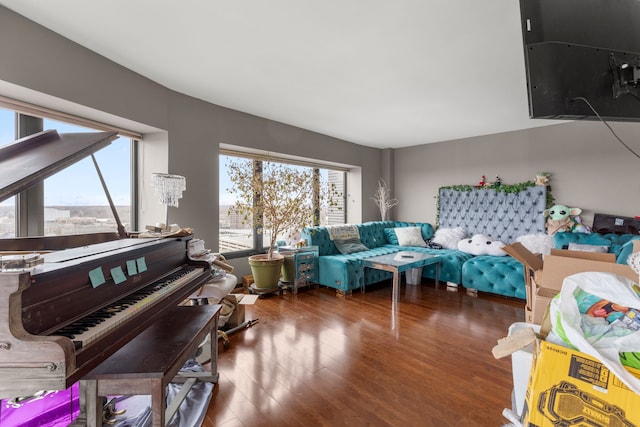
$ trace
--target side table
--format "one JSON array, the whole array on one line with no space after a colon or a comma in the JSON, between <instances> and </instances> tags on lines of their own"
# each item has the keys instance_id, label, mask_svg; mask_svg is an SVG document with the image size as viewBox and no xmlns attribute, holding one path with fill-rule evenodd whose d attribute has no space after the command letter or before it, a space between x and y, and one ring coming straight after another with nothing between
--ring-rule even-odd
<instances>
[{"instance_id":1,"label":"side table","mask_svg":"<svg viewBox=\"0 0 640 427\"><path fill-rule=\"evenodd\" d=\"M285 268L289 268L293 269L292 281L287 281L281 280L280 285L283 288L289 288L293 290L294 295L297 294L298 289L302 287L309 286L318 280L318 264L319 246L307 246L302 248L286 247L280 247L279 252L285 256Z\"/></svg>"}]
</instances>

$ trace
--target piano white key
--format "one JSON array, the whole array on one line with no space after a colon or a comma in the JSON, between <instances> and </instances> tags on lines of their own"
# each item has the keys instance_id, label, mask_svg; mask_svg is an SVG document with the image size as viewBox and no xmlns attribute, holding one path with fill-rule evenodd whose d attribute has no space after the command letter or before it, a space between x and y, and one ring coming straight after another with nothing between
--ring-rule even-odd
<instances>
[{"instance_id":1,"label":"piano white key","mask_svg":"<svg viewBox=\"0 0 640 427\"><path fill-rule=\"evenodd\" d=\"M83 347L89 345L94 341L116 328L120 325L141 312L148 309L167 296L180 289L183 285L188 283L205 272L203 268L197 268L176 279L152 294L146 296L132 305L99 323L80 334L76 334L73 340L82 343Z\"/></svg>"}]
</instances>

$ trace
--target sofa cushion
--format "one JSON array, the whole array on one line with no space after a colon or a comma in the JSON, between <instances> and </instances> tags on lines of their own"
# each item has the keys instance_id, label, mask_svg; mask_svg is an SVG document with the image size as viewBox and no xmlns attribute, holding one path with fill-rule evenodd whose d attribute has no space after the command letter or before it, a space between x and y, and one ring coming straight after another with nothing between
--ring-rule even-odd
<instances>
[{"instance_id":1,"label":"sofa cushion","mask_svg":"<svg viewBox=\"0 0 640 427\"><path fill-rule=\"evenodd\" d=\"M363 244L358 238L351 238L347 239L334 239L334 243L336 247L341 254L349 254L369 250L369 248Z\"/></svg>"},{"instance_id":2,"label":"sofa cushion","mask_svg":"<svg viewBox=\"0 0 640 427\"><path fill-rule=\"evenodd\" d=\"M307 243L311 246L318 246L319 250L319 256L332 255L337 255L339 252L330 237L326 227L322 226L318 226L314 227L305 227L301 234L301 238L307 240Z\"/></svg>"},{"instance_id":3,"label":"sofa cushion","mask_svg":"<svg viewBox=\"0 0 640 427\"><path fill-rule=\"evenodd\" d=\"M569 243L590 245L611 246L611 241L601 235L593 233L583 233L561 232L553 234L555 248L560 249L568 249Z\"/></svg>"},{"instance_id":4,"label":"sofa cushion","mask_svg":"<svg viewBox=\"0 0 640 427\"><path fill-rule=\"evenodd\" d=\"M395 228L384 228L384 232L385 238L387 243L393 245L399 245L399 242L397 236L395 232Z\"/></svg>"},{"instance_id":5,"label":"sofa cushion","mask_svg":"<svg viewBox=\"0 0 640 427\"><path fill-rule=\"evenodd\" d=\"M609 233L602 236L610 241L610 247L609 252L615 254L617 258L619 256L624 245L630 241L636 239L640 236L632 234L621 234Z\"/></svg>"},{"instance_id":6,"label":"sofa cushion","mask_svg":"<svg viewBox=\"0 0 640 427\"><path fill-rule=\"evenodd\" d=\"M389 224L385 224L383 231L386 243L394 245L400 245L395 230L396 228L415 227L419 227L421 232L422 238L425 242L431 240L434 235L434 233L432 225L428 223L416 223L404 222L397 221Z\"/></svg>"},{"instance_id":7,"label":"sofa cushion","mask_svg":"<svg viewBox=\"0 0 640 427\"><path fill-rule=\"evenodd\" d=\"M366 246L371 249L383 246L386 242L384 231L384 228L394 225L392 221L373 221L360 224L356 224L359 230L361 242Z\"/></svg>"},{"instance_id":8,"label":"sofa cushion","mask_svg":"<svg viewBox=\"0 0 640 427\"><path fill-rule=\"evenodd\" d=\"M609 251L610 245L600 245L582 244L570 242L568 245L568 250L581 251L591 252L606 253Z\"/></svg>"},{"instance_id":9,"label":"sofa cushion","mask_svg":"<svg viewBox=\"0 0 640 427\"><path fill-rule=\"evenodd\" d=\"M393 230L396 235L400 246L415 246L426 247L427 245L422 236L420 227L398 227Z\"/></svg>"}]
</instances>

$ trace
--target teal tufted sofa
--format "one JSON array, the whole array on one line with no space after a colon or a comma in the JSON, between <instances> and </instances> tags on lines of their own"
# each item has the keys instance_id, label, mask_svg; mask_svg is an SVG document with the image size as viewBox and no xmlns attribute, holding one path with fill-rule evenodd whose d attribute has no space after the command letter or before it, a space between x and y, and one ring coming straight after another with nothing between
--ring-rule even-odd
<instances>
[{"instance_id":1,"label":"teal tufted sofa","mask_svg":"<svg viewBox=\"0 0 640 427\"><path fill-rule=\"evenodd\" d=\"M462 267L462 285L467 288L472 288L485 292L525 299L525 289L523 277L523 267L521 263L510 256L503 257L487 256L476 256L464 263ZM554 248L559 249L567 249L570 243L586 245L606 246L609 253L616 254L616 263L626 263L628 256L632 253L633 247L632 241L640 239L640 235L626 234L617 234L575 233L562 232L554 234Z\"/></svg>"},{"instance_id":2,"label":"teal tufted sofa","mask_svg":"<svg viewBox=\"0 0 640 427\"><path fill-rule=\"evenodd\" d=\"M611 233L607 234L585 233L575 233L563 232L554 234L554 247L558 249L568 249L570 243L578 244L602 246L608 247L608 253L613 253L616 257L616 262L622 264L626 264L628 256L633 252L633 240L640 240L640 235L630 234L617 234Z\"/></svg>"},{"instance_id":3,"label":"teal tufted sofa","mask_svg":"<svg viewBox=\"0 0 640 427\"><path fill-rule=\"evenodd\" d=\"M373 221L356 225L359 231L361 241L369 250L348 254L341 254L329 236L327 228L322 226L305 228L302 233L302 238L307 240L308 244L319 247L319 257L318 261L319 271L318 283L335 289L342 294L349 294L355 289L359 289L364 286L390 279L393 275L388 272L364 267L362 260L367 257L388 254L410 249L414 251L437 254L442 257L440 268L440 280L460 284L462 280L461 272L463 264L474 256L457 250L400 246L393 232L393 228L400 227L417 226L421 228L423 239L428 240L434 235L433 227L428 223L417 223L394 221ZM423 269L423 277L435 278L435 266L428 266Z\"/></svg>"}]
</instances>

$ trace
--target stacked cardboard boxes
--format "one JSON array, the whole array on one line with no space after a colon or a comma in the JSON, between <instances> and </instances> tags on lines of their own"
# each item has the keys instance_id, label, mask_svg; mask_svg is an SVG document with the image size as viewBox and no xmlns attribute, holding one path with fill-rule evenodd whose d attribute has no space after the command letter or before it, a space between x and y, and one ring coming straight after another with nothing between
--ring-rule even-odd
<instances>
[{"instance_id":1,"label":"stacked cardboard boxes","mask_svg":"<svg viewBox=\"0 0 640 427\"><path fill-rule=\"evenodd\" d=\"M506 248L507 252L521 261L525 267L525 279L527 286L527 322L534 324L528 334L526 328L519 327L517 332L503 340L493 349L496 358L522 353L534 342L533 361L525 363L531 367L526 392L523 397L522 384L516 391L519 405L513 405L524 427L539 427L565 425L614 426L640 426L640 396L625 385L598 359L573 349L558 345L545 340L550 324L544 317L549 300L560 291L564 278L573 274L589 271L607 272L617 274L638 282L638 274L626 265L615 263L615 257L611 254L554 250L542 260L541 256L533 254L517 243ZM640 378L640 371L632 368L627 368L635 377ZM634 242L634 253L640 250L640 242ZM523 363L518 369L523 371L529 368ZM514 363L514 386L516 372Z\"/></svg>"},{"instance_id":2,"label":"stacked cardboard boxes","mask_svg":"<svg viewBox=\"0 0 640 427\"><path fill-rule=\"evenodd\" d=\"M523 263L524 269L526 292L525 321L534 324L541 324L547 307L551 299L559 293L564 279L573 274L590 271L615 273L635 281L638 281L638 274L625 264L617 264L615 254L552 249L550 254L543 257L539 254L533 254L520 243L514 243L504 247L504 251ZM640 250L640 241L634 241L634 252Z\"/></svg>"}]
</instances>

